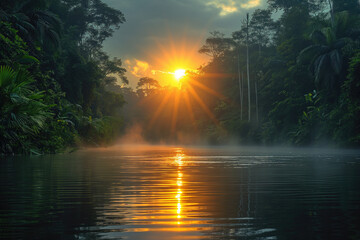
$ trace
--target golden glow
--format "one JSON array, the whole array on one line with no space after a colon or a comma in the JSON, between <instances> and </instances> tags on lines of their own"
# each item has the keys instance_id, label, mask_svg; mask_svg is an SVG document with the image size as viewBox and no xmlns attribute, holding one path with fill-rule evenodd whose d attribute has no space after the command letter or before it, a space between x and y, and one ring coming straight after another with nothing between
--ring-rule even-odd
<instances>
[{"instance_id":1,"label":"golden glow","mask_svg":"<svg viewBox=\"0 0 360 240\"><path fill-rule=\"evenodd\" d=\"M170 97L171 93L169 92L168 92L162 101L157 110L152 117L150 121L149 126L150 127L155 123L162 110L167 102L167 101Z\"/></svg>"},{"instance_id":2,"label":"golden glow","mask_svg":"<svg viewBox=\"0 0 360 240\"><path fill-rule=\"evenodd\" d=\"M115 196L122 199L113 203L115 208L122 209L127 208L127 212L124 221L134 222L134 227L129 231L136 232L149 232L149 237L153 239L202 239L198 235L188 238L186 233L198 233L203 230L212 231L213 227L207 227L207 223L200 227L196 225L203 225L205 220L194 218L193 213L204 211L198 203L198 197L203 200L203 194L201 191L197 192L196 188L191 188L189 180L191 172L187 171L187 166L192 163L181 148L176 148L161 164L165 164L168 169L157 176L148 182L146 188L129 189L125 186L120 185L116 187L120 191L114 191ZM119 218L119 211L106 211L104 215L115 219ZM119 193L129 194L129 192L133 193L133 190L138 191L128 198ZM149 174L148 169L139 166L139 172L143 171ZM174 235L168 232L184 232L186 235ZM140 181L148 181L147 175L143 179L140 175ZM138 164L131 161L134 166ZM195 189L195 191L189 191L189 189ZM161 235L155 235L161 232Z\"/></svg>"},{"instance_id":3,"label":"golden glow","mask_svg":"<svg viewBox=\"0 0 360 240\"><path fill-rule=\"evenodd\" d=\"M180 188L182 186L182 182L183 181L179 180L178 179L177 184Z\"/></svg>"},{"instance_id":4,"label":"golden glow","mask_svg":"<svg viewBox=\"0 0 360 240\"><path fill-rule=\"evenodd\" d=\"M183 164L184 153L183 155L183 153L177 153L176 157L175 158L175 162L180 168ZM182 177L182 173L179 171L178 170L178 174L181 178Z\"/></svg>"},{"instance_id":5,"label":"golden glow","mask_svg":"<svg viewBox=\"0 0 360 240\"><path fill-rule=\"evenodd\" d=\"M186 75L186 70L182 69L178 69L174 72L174 76L177 81L178 81Z\"/></svg>"},{"instance_id":6,"label":"golden glow","mask_svg":"<svg viewBox=\"0 0 360 240\"><path fill-rule=\"evenodd\" d=\"M197 101L200 106L210 118L219 128L220 126L219 121L217 120L215 116L206 105L202 99L201 99L192 86L189 85L189 88L188 88L190 92L193 96L196 101Z\"/></svg>"},{"instance_id":7,"label":"golden glow","mask_svg":"<svg viewBox=\"0 0 360 240\"><path fill-rule=\"evenodd\" d=\"M182 32L178 32L175 37L170 31L166 39L159 38L155 39L155 45L146 52L146 58L150 65L151 71L150 72L150 76L158 81L163 86L179 87L178 85L182 75L188 71L194 71L201 65L205 64L209 61L209 57L204 54L199 54L198 51L203 44L203 39L209 34L205 30L199 34L202 35L197 39L190 39L187 37L190 33L185 27Z\"/></svg>"},{"instance_id":8,"label":"golden glow","mask_svg":"<svg viewBox=\"0 0 360 240\"><path fill-rule=\"evenodd\" d=\"M204 98L203 99L204 93L209 94L231 105L236 104L231 100L201 82L201 78L198 79L197 72L191 70L187 71L183 69L179 69L171 73L171 78L173 83L172 88L164 88L167 90L156 110L152 116L147 127L152 128L154 124L158 124L160 116L166 115L166 112L171 111L170 120L168 125L171 136L175 139L179 137L183 137L182 135L178 135L178 123L184 123L179 121L179 119L187 121L191 118L193 124L196 121L193 109L194 104L198 105L214 123L220 131L225 131L216 118L215 114L208 107ZM215 78L220 74L210 74L208 75L204 75L204 77ZM192 126L194 131L198 132L197 126L194 124ZM187 79L183 82L182 78ZM144 101L151 99L145 98ZM178 79L178 81L174 81L174 79ZM183 111L187 109L187 113Z\"/></svg>"},{"instance_id":9,"label":"golden glow","mask_svg":"<svg viewBox=\"0 0 360 240\"><path fill-rule=\"evenodd\" d=\"M176 184L178 187L177 191L177 195L175 197L177 200L176 212L178 221L177 222L178 225L180 225L182 216L181 214L182 210L181 195L182 197L182 190L183 180L182 182L183 176L182 169L184 156L185 156L180 149L178 149L175 158L175 162L178 167L177 176L177 180Z\"/></svg>"},{"instance_id":10,"label":"golden glow","mask_svg":"<svg viewBox=\"0 0 360 240\"><path fill-rule=\"evenodd\" d=\"M179 130L179 125L191 120L193 131L198 132L195 116L195 111L199 106L221 131L222 128L215 116L206 104L203 93L209 94L226 102L230 102L227 98L210 87L205 85L198 75L202 71L196 70L198 66L208 61L207 57L198 54L199 45L203 44L202 39L199 39L199 42L188 42L187 38L174 40L173 36L169 35L167 40L157 42L157 46L148 53L147 60L149 63L149 67L141 62L136 61L136 67L147 69L148 73L146 74L155 79L164 87L163 89L167 91L160 102L152 115L147 127L150 129L157 126L163 125L161 118L165 117L169 120L165 125L169 127L169 131L173 139L188 139L188 135L183 135ZM224 77L226 76L218 76L214 73L209 76L203 76L209 78ZM156 97L152 98L145 98L141 101L153 101ZM157 49L156 54L152 50ZM204 35L208 34L204 31Z\"/></svg>"},{"instance_id":11,"label":"golden glow","mask_svg":"<svg viewBox=\"0 0 360 240\"><path fill-rule=\"evenodd\" d=\"M174 136L176 130L176 126L178 115L179 106L180 98L180 94L178 90L175 95L174 104L173 112L172 117L171 128L171 132ZM181 88L181 83L179 80L179 86L177 87Z\"/></svg>"}]
</instances>

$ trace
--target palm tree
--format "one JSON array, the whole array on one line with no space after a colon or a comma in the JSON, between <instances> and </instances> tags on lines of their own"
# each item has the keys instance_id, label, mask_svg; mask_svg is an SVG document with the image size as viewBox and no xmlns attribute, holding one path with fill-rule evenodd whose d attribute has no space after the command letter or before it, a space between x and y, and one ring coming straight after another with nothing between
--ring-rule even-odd
<instances>
[{"instance_id":1,"label":"palm tree","mask_svg":"<svg viewBox=\"0 0 360 240\"><path fill-rule=\"evenodd\" d=\"M1 66L0 69L0 153L4 153L27 152L25 153L37 152L30 140L33 137L44 127L45 121L51 115L48 109L49 107L42 103L42 92L38 92L33 89L31 84L34 81L26 71L22 70L15 71L9 67L5 66Z\"/></svg>"},{"instance_id":2,"label":"palm tree","mask_svg":"<svg viewBox=\"0 0 360 240\"><path fill-rule=\"evenodd\" d=\"M310 69L315 78L315 85L320 89L326 89L330 91L337 89L341 75L344 69L343 64L344 62L342 52L343 47L351 40L348 36L350 32L351 25L350 17L347 12L342 12L335 15L334 27L327 27L320 30L316 30L311 34L311 38L314 44L311 45L301 51L298 60L300 62L305 62L310 63Z\"/></svg>"}]
</instances>

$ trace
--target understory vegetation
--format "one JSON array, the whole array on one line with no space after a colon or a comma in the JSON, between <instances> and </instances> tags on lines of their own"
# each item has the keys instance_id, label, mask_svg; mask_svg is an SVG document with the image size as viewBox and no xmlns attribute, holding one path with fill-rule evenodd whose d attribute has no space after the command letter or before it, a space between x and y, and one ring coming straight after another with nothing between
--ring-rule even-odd
<instances>
[{"instance_id":1,"label":"understory vegetation","mask_svg":"<svg viewBox=\"0 0 360 240\"><path fill-rule=\"evenodd\" d=\"M122 95L107 91L106 87L115 84L118 78L126 84L125 70L121 65L121 59L111 59L102 49L102 44L125 20L122 13L109 7L99 0L80 1L62 0L36 0L31 1L13 0L2 0L0 6L0 154L32 154L53 153L68 151L77 146L84 145L98 146L111 143L122 130L123 122L119 111L124 103Z\"/></svg>"}]
</instances>

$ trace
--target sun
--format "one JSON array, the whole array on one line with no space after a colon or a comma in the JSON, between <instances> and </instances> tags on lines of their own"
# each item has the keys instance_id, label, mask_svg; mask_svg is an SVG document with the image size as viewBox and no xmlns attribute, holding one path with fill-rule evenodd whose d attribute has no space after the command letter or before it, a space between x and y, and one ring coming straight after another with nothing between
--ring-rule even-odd
<instances>
[{"instance_id":1,"label":"sun","mask_svg":"<svg viewBox=\"0 0 360 240\"><path fill-rule=\"evenodd\" d=\"M177 81L178 81L186 75L186 70L182 69L177 69L176 71L175 69L174 76Z\"/></svg>"}]
</instances>

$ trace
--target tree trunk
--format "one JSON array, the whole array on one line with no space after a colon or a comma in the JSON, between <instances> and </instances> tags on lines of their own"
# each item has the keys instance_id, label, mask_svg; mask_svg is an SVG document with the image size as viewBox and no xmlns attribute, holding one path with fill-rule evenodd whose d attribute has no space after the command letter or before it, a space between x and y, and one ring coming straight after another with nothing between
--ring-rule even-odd
<instances>
[{"instance_id":1,"label":"tree trunk","mask_svg":"<svg viewBox=\"0 0 360 240\"><path fill-rule=\"evenodd\" d=\"M255 91L256 107L256 121L258 124L259 120L259 116L258 103L258 93L257 84L259 76L257 76L255 80ZM259 42L259 60L257 61L261 61L261 45Z\"/></svg>"},{"instance_id":2,"label":"tree trunk","mask_svg":"<svg viewBox=\"0 0 360 240\"><path fill-rule=\"evenodd\" d=\"M256 106L256 121L258 124L259 120L259 116L258 105L258 98L257 83L257 78L255 81L255 92Z\"/></svg>"},{"instance_id":3,"label":"tree trunk","mask_svg":"<svg viewBox=\"0 0 360 240\"><path fill-rule=\"evenodd\" d=\"M238 76L239 86L239 90L240 96L239 94L240 100L240 119L243 120L243 116L242 111L243 113L243 109L242 98L243 100L242 93L242 82L240 68L240 53L238 50Z\"/></svg>"},{"instance_id":4,"label":"tree trunk","mask_svg":"<svg viewBox=\"0 0 360 240\"><path fill-rule=\"evenodd\" d=\"M242 74L241 81L241 107L243 110L244 97L244 72L240 73ZM241 119L243 119L243 111L241 113Z\"/></svg>"},{"instance_id":5,"label":"tree trunk","mask_svg":"<svg viewBox=\"0 0 360 240\"><path fill-rule=\"evenodd\" d=\"M247 72L248 90L248 119L249 123L251 120L251 89L250 85L249 68L249 13L247 13L247 19L246 23L247 27L246 31L247 35L246 39L247 55Z\"/></svg>"},{"instance_id":6,"label":"tree trunk","mask_svg":"<svg viewBox=\"0 0 360 240\"><path fill-rule=\"evenodd\" d=\"M259 57L261 57L261 45L260 42L258 48L259 46Z\"/></svg>"},{"instance_id":7,"label":"tree trunk","mask_svg":"<svg viewBox=\"0 0 360 240\"><path fill-rule=\"evenodd\" d=\"M335 26L334 11L334 8L332 0L328 0L328 1L330 8L331 20L331 24L334 29Z\"/></svg>"}]
</instances>

